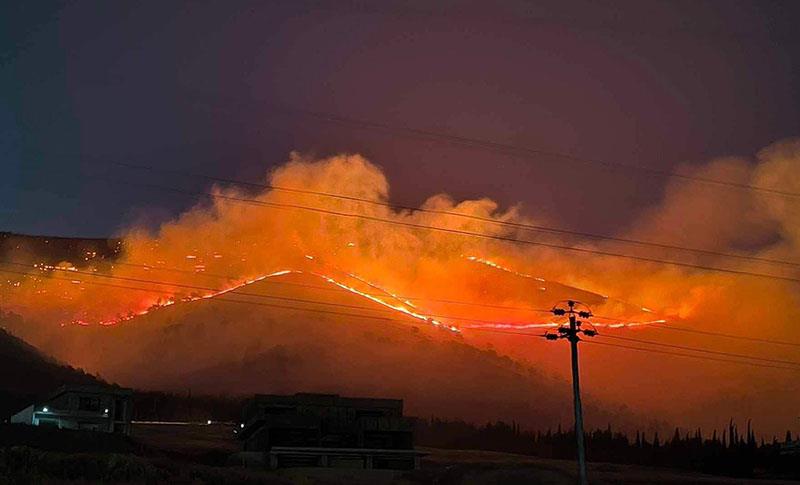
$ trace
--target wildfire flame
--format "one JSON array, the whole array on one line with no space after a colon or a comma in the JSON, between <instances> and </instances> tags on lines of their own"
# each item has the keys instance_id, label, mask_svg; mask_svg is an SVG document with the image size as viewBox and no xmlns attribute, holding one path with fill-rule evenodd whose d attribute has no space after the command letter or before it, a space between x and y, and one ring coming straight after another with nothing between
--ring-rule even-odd
<instances>
[{"instance_id":1,"label":"wildfire flame","mask_svg":"<svg viewBox=\"0 0 800 485\"><path fill-rule=\"evenodd\" d=\"M248 279L218 291L210 292L201 295L184 297L179 300L171 298L166 301L155 300L150 303L146 309L129 313L125 315L110 319L100 320L93 323L82 319L76 319L72 323L78 325L87 326L93 324L107 326L119 324L173 305L179 301L184 304L202 300L209 300L247 287L269 278L273 278L289 274L310 274L326 282L353 294L360 296L387 308L436 327L444 328L455 333L461 332L455 325L448 325L432 317L419 312L410 310L405 305L415 308L413 304L403 300L404 305L396 305L374 295L361 291L330 276L320 273L286 269ZM374 288L380 287L350 273L353 278ZM52 271L65 270L73 270L51 266L47 268ZM400 298L388 291L382 290L393 298L400 300ZM74 284L81 284L81 280L70 280ZM306 259L313 260L313 256L306 255Z\"/></svg>"},{"instance_id":2,"label":"wildfire flame","mask_svg":"<svg viewBox=\"0 0 800 485\"><path fill-rule=\"evenodd\" d=\"M127 322L119 331L137 327L136 318L176 305L227 298L249 285L275 283L299 275L320 284L303 291L342 291L405 321L426 323L477 347L495 345L498 353L555 371L564 367L549 358L553 353L510 338L490 341L494 332L467 332L471 329L537 331L559 325L546 311L560 298L586 299L596 316L590 320L597 328L648 330L648 340L664 339L683 346L683 333L654 330L680 320L681 326L739 335L769 334L800 342L796 325L797 293L794 283L747 276L749 271L798 278L796 266L768 264L769 260L796 261L800 246L797 208L783 199L739 190L710 201L703 187L667 186L662 204L642 209L642 220L634 220L617 241L586 240L574 246L697 263L697 267L667 265L540 246L523 226L541 224L534 208L504 210L488 198L456 201L444 194L431 196L421 206L429 212L393 208L389 202L389 183L379 168L361 157L344 155L316 161L297 156L269 173L268 185L303 189L317 194L264 189L261 193L218 187L211 189L216 196L157 228L132 227L119 236L125 246L118 259L105 261L93 250L79 252L72 261L56 262L35 254L19 258L28 276L8 278L2 286L3 310L13 310L32 322L24 328L43 349L71 362L87 354L85 347L60 345L61 328L51 322L110 325ZM800 191L796 168L800 155L799 143L773 146L753 161L722 160L699 169L705 178L739 177L744 183ZM618 353L606 359L607 347L585 345L587 360L602 358L603 366L587 366L599 395L615 386L622 371L634 381L640 399L667 413L647 359ZM708 379L696 377L696 361L675 364L670 383L693 375L685 388L708 397ZM667 242L712 250L703 254L622 244L623 240L659 241L666 234L687 239ZM748 375L721 366L703 375L745 385ZM155 281L159 284L133 283L133 288L93 285L104 277ZM754 353L740 341L712 341L723 350ZM722 257L745 247L760 261ZM345 217L288 207L315 208L370 218ZM725 267L742 274L702 271L701 267ZM263 327L254 327L244 340L257 340ZM768 350L786 359L794 358L786 348ZM787 381L761 379L779 390ZM319 320L348 321L348 314ZM158 325L168 325L170 318L152 318ZM530 239L534 244L514 244L513 239ZM698 335L694 346L710 344ZM340 194L348 198L330 198L320 193ZM211 348L208 353L223 353L226 348ZM93 334L82 326L77 332Z\"/></svg>"}]
</instances>

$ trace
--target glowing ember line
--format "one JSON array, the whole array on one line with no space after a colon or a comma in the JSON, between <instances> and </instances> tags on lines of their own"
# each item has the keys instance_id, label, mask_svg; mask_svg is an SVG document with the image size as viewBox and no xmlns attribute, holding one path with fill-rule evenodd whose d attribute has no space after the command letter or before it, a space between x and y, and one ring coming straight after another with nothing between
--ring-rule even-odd
<instances>
[{"instance_id":1,"label":"glowing ember line","mask_svg":"<svg viewBox=\"0 0 800 485\"><path fill-rule=\"evenodd\" d=\"M493 261L478 257L474 256L469 256L465 258L470 261L477 262L494 268L503 271L522 277L526 278L533 279L540 282L545 282L545 279L528 274L519 272L510 268L501 265Z\"/></svg>"},{"instance_id":2,"label":"glowing ember line","mask_svg":"<svg viewBox=\"0 0 800 485\"><path fill-rule=\"evenodd\" d=\"M660 324L667 323L667 319L658 319L660 320L643 321L629 322L607 323L592 323L596 327L603 327L612 329L623 328L637 327L646 326L654 324Z\"/></svg>"},{"instance_id":3,"label":"glowing ember line","mask_svg":"<svg viewBox=\"0 0 800 485\"><path fill-rule=\"evenodd\" d=\"M460 333L459 329L453 325L446 324L421 313L410 310L403 306L394 305L382 299L359 290L325 275L311 272L309 273L341 288L370 300L381 305L437 327L446 329L454 333ZM178 300L185 303L206 299L212 299L253 284L268 278L280 276L292 273L299 274L304 272L297 270L283 270L249 279L243 282L221 290L197 296L190 296ZM175 304L177 301L172 297L164 302L158 301L146 309L112 319L98 321L94 324L106 326L115 325ZM380 289L395 298L400 300L391 293L358 277L351 275L355 278L373 287ZM78 319L71 323L84 326L92 325L87 321Z\"/></svg>"},{"instance_id":4,"label":"glowing ember line","mask_svg":"<svg viewBox=\"0 0 800 485\"><path fill-rule=\"evenodd\" d=\"M370 282L364 279L353 273L347 273L347 275L369 286L385 293L395 299L402 302L407 305L413 308L417 308L414 304L398 295L393 293L386 289L376 284Z\"/></svg>"},{"instance_id":5,"label":"glowing ember line","mask_svg":"<svg viewBox=\"0 0 800 485\"><path fill-rule=\"evenodd\" d=\"M444 328L454 333L460 333L459 329L452 325L447 325L433 318L411 310L402 306L397 306L387 302L382 299L361 291L346 284L340 282L326 275L311 272L314 275L324 279L330 283L348 291L359 295L381 305L403 313L411 317L425 322L437 327Z\"/></svg>"},{"instance_id":6,"label":"glowing ember line","mask_svg":"<svg viewBox=\"0 0 800 485\"><path fill-rule=\"evenodd\" d=\"M540 323L518 324L505 323L487 324L480 324L470 325L463 327L466 329L479 329L486 328L509 329L519 329L544 328L552 328L560 326L558 323L551 322L549 323Z\"/></svg>"},{"instance_id":7,"label":"glowing ember line","mask_svg":"<svg viewBox=\"0 0 800 485\"><path fill-rule=\"evenodd\" d=\"M217 291L198 296L190 296L182 298L180 301L186 303L206 299L211 299L242 288L249 285L271 277L275 277L291 273L299 273L298 271L286 270L282 270L276 272L256 277L222 290ZM146 309L136 312L132 312L126 315L112 319L97 321L96 324L106 326L115 325L132 319L175 304L176 300L171 296L167 301L163 302L158 301ZM92 324L84 320L75 320L71 323L85 326Z\"/></svg>"},{"instance_id":8,"label":"glowing ember line","mask_svg":"<svg viewBox=\"0 0 800 485\"><path fill-rule=\"evenodd\" d=\"M475 256L467 256L467 260L483 264L502 271L522 277L533 279L542 282L546 281L544 279L530 275L531 274L522 273L489 260ZM665 323L667 320L656 320L648 322L627 322L611 324L593 324L599 326L610 328L616 328L631 327L647 325L654 323ZM607 295L583 288L576 288L580 290L594 293L607 300L611 298ZM641 305L640 310L647 313L655 313L654 311ZM629 303L618 299L612 298L627 305L634 306ZM546 291L546 287L539 287L539 291Z\"/></svg>"},{"instance_id":9,"label":"glowing ember line","mask_svg":"<svg viewBox=\"0 0 800 485\"><path fill-rule=\"evenodd\" d=\"M465 329L507 329L520 330L542 328L553 328L562 325L553 321L549 323L535 323L519 324L505 323L483 324L476 324L463 327ZM662 319L660 320L634 322L604 323L593 323L593 327L600 327L612 329L646 326L651 324L666 323L667 320Z\"/></svg>"}]
</instances>

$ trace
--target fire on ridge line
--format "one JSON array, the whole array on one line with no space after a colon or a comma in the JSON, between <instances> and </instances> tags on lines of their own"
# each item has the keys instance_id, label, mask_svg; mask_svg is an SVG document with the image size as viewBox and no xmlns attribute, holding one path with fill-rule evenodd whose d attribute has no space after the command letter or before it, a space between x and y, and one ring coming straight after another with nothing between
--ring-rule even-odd
<instances>
[{"instance_id":1,"label":"fire on ridge line","mask_svg":"<svg viewBox=\"0 0 800 485\"><path fill-rule=\"evenodd\" d=\"M462 327L465 329L478 329L485 328L508 329L520 330L542 328L553 328L562 325L558 322L548 322L546 323L497 323L473 324ZM520 277L528 279L532 279L540 283L547 282L544 278L521 272L503 265L495 261L476 256L464 256L467 260L488 266L495 269ZM603 327L613 329L621 328L638 327L662 323L667 323L666 318L646 321L623 321L612 323L602 323L592 322L593 327ZM581 288L578 289L595 293L606 300L610 299L610 296ZM640 310L647 313L656 313L647 307L642 306ZM545 291L546 287L541 286L538 290ZM635 306L621 300L618 300L627 305Z\"/></svg>"},{"instance_id":2,"label":"fire on ridge line","mask_svg":"<svg viewBox=\"0 0 800 485\"><path fill-rule=\"evenodd\" d=\"M151 305L147 309L110 319L94 322L94 324L109 326L128 321L180 302L186 303L206 299L212 299L266 279L292 273L297 274L310 274L338 287L410 317L454 333L462 333L458 326L445 323L421 312L408 299L398 295L353 273L344 273L349 277L387 294L394 300L402 302L402 305L395 305L375 295L361 291L330 276L317 272L286 269L249 279L222 290L208 293L204 295L184 297L178 300L171 298L163 302L159 301ZM559 322L533 323L499 323L474 324L460 327L464 329L491 328L504 329L516 329L551 328L559 326ZM545 279L519 272L487 259L468 255L467 260L483 264L502 271L541 282ZM668 322L662 319L648 321L603 323L593 323L597 327L618 328L635 327ZM53 270L76 271L75 267L67 267L47 265L46 269ZM93 324L85 320L78 319L71 323L84 326ZM315 261L315 256L306 255L305 258ZM642 307L642 311L653 313L653 311Z\"/></svg>"},{"instance_id":3,"label":"fire on ridge line","mask_svg":"<svg viewBox=\"0 0 800 485\"><path fill-rule=\"evenodd\" d=\"M329 276L320 273L286 269L249 279L225 289L198 296L185 297L178 300L172 299L162 302L157 302L143 310L115 318L93 322L77 319L71 323L86 326L94 324L106 326L114 325L146 315L179 302L184 303L207 299L212 299L256 283L268 278L291 274L310 274L319 278L342 289L366 298L381 305L438 328L442 328L454 333L461 333L456 325L449 325L417 311L413 311L401 305L393 305L383 299L361 291ZM375 288L381 289L394 298L398 298L391 293L352 274L351 276ZM53 266L52 270L61 270ZM314 260L312 256L305 257Z\"/></svg>"}]
</instances>

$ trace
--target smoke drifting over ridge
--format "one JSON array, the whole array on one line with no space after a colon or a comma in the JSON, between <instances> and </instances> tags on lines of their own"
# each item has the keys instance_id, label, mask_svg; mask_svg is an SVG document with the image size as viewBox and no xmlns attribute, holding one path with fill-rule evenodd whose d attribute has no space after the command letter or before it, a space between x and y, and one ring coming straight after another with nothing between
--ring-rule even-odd
<instances>
[{"instance_id":1,"label":"smoke drifting over ridge","mask_svg":"<svg viewBox=\"0 0 800 485\"><path fill-rule=\"evenodd\" d=\"M519 308L546 309L562 298L577 298L591 305L596 314L630 322L664 319L682 327L799 342L800 293L798 283L514 243L285 207L293 205L361 215L401 223L436 227L745 271L800 278L798 266L603 241L585 241L449 215L406 211L360 201L278 190L249 191L216 186L215 197L161 226L155 234L136 226L120 235L125 241L124 257L110 268L99 264L94 268L115 278L92 277L92 260L63 262L62 269L82 263L78 272L29 270L37 279L18 277L20 286L4 290L3 306L22 314L28 321L16 331L54 355L109 377L164 387L184 376L210 368L230 374L236 363L259 361L266 352L298 371L280 352L318 352L337 347L338 330L322 330L321 322L351 323L348 315L315 317L292 311L220 303L209 311L210 301L181 303L276 272L301 271L302 279L288 281L296 286L270 285L269 278L237 291L364 306L364 293L461 330L461 334L435 329L433 324L386 307L381 313L433 331L424 335L436 342L459 341L511 357L547 375L567 376L566 347L516 335L505 335L474 329L483 321L510 325L551 323L547 314ZM753 367L638 352L584 344L583 370L587 392L600 401L625 404L642 412L656 412L679 423L713 425L744 413L763 429L778 431L790 424L800 403L796 386L798 371ZM749 190L725 188L676 180L667 184L662 205L647 210L626 230L614 236L794 262L800 261L800 198ZM379 168L359 155L341 155L317 161L294 154L288 163L269 173L269 185L389 202L389 183ZM684 168L687 174L800 193L800 141L785 141L762 150L754 162L737 158L717 159L700 168ZM764 345L641 326L600 333L797 361L797 347ZM429 198L421 207L513 223L550 225L551 214L537 214L534 208L501 208L489 198L461 202L440 193ZM299 324L270 341L258 316L270 311ZM345 350L334 351L343 376L362 385L338 388L355 391L368 389L368 374L348 367ZM470 393L490 388L491 371L477 368ZM295 381L298 387L324 384L309 377L323 366L316 364ZM121 329L77 328L72 321L115 323ZM156 355L182 345L193 348L179 360ZM355 362L371 354L369 341L349 350ZM416 365L411 343L395 357L406 365ZM357 291L345 295L317 288L335 286L326 277ZM502 398L521 403L531 395L516 389ZM254 391L254 383L240 382L222 390ZM126 320L139 312L170 302L179 304ZM114 357L120 343L101 343L116 338L132 350ZM144 365L137 355L147 355L162 367ZM201 314L203 331L189 330ZM182 339L170 340L162 336L182 330ZM402 378L391 389L403 393ZM457 300L491 306L448 303ZM700 405L715 402L713 411ZM484 419L492 413L471 413Z\"/></svg>"}]
</instances>

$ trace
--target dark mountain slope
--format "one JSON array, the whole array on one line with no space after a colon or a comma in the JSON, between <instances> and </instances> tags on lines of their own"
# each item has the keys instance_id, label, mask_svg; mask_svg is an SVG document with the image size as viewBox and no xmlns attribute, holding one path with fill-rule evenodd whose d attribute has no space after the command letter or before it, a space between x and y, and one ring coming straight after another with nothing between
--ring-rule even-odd
<instances>
[{"instance_id":1,"label":"dark mountain slope","mask_svg":"<svg viewBox=\"0 0 800 485\"><path fill-rule=\"evenodd\" d=\"M61 364L43 354L35 348L0 328L0 419L6 419L10 415L62 385L67 384L87 384L100 383L101 381L79 369ZM14 318L9 315L3 315L3 319Z\"/></svg>"},{"instance_id":2,"label":"dark mountain slope","mask_svg":"<svg viewBox=\"0 0 800 485\"><path fill-rule=\"evenodd\" d=\"M409 413L484 421L501 417L538 428L568 421L571 413L568 383L490 350L471 346L459 335L382 306L347 291L320 291L321 279L309 274L290 274L266 280L216 298L173 305L113 326L65 326L49 338L36 343L57 357L131 387L202 394L219 393L227 394L321 392L365 396L405 398ZM591 422L619 422L608 411L604 411L587 398ZM264 299L246 295L255 293L294 300ZM320 303L299 303L303 300Z\"/></svg>"}]
</instances>

